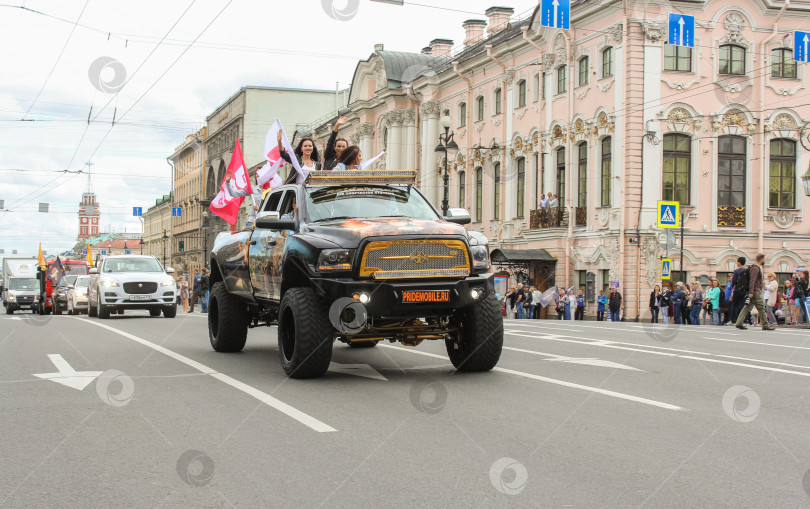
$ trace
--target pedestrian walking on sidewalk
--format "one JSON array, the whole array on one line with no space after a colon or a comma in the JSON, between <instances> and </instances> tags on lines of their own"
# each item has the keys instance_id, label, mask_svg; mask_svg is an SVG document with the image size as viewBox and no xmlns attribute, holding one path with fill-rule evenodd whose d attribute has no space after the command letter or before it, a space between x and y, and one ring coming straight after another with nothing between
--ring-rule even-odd
<instances>
[{"instance_id":1,"label":"pedestrian walking on sidewalk","mask_svg":"<svg viewBox=\"0 0 810 509\"><path fill-rule=\"evenodd\" d=\"M737 258L737 267L732 274L731 285L730 310L729 325L736 323L740 310L742 309L746 294L746 289L738 288L738 280L741 273L748 270L745 265L746 261L746 258L741 256Z\"/></svg>"},{"instance_id":2,"label":"pedestrian walking on sidewalk","mask_svg":"<svg viewBox=\"0 0 810 509\"><path fill-rule=\"evenodd\" d=\"M208 311L208 305L210 282L210 272L207 268L203 268L203 274L201 280L201 291L202 295L201 300L201 304L202 312L207 313Z\"/></svg>"},{"instance_id":3,"label":"pedestrian walking on sidewalk","mask_svg":"<svg viewBox=\"0 0 810 509\"><path fill-rule=\"evenodd\" d=\"M770 325L779 325L774 311L779 291L779 286L776 278L776 274L772 272L767 274L767 282L765 285L765 290L763 294L766 304L767 319Z\"/></svg>"},{"instance_id":4,"label":"pedestrian walking on sidewalk","mask_svg":"<svg viewBox=\"0 0 810 509\"><path fill-rule=\"evenodd\" d=\"M763 330L774 330L767 322L765 305L763 297L764 282L763 281L763 268L765 260L765 254L759 253L756 257L756 263L752 265L748 268L749 274L749 288L745 304L741 311L736 323L736 327L740 329L748 329L742 322L744 318L750 310L756 306Z\"/></svg>"},{"instance_id":5,"label":"pedestrian walking on sidewalk","mask_svg":"<svg viewBox=\"0 0 810 509\"><path fill-rule=\"evenodd\" d=\"M672 291L671 289L671 285L668 281L663 284L663 288L660 294L659 305L661 314L663 318L664 324L668 325L670 322L670 318L671 314L670 312Z\"/></svg>"},{"instance_id":6,"label":"pedestrian walking on sidewalk","mask_svg":"<svg viewBox=\"0 0 810 509\"><path fill-rule=\"evenodd\" d=\"M203 275L202 273L198 273L193 276L192 282L192 292L190 302L190 307L189 312L194 312L195 303L201 298L203 294L202 290L201 285Z\"/></svg>"},{"instance_id":7,"label":"pedestrian walking on sidewalk","mask_svg":"<svg viewBox=\"0 0 810 509\"><path fill-rule=\"evenodd\" d=\"M808 279L810 279L807 270L800 270L799 272L794 278L793 282L795 287L794 298L796 299L796 303L799 309L801 320L796 320L802 323L810 323L808 319L808 312L805 299L808 295Z\"/></svg>"},{"instance_id":8,"label":"pedestrian walking on sidewalk","mask_svg":"<svg viewBox=\"0 0 810 509\"><path fill-rule=\"evenodd\" d=\"M514 301L516 298L516 287L511 287L505 297L506 303L507 319L515 319L515 305Z\"/></svg>"},{"instance_id":9,"label":"pedestrian walking on sidewalk","mask_svg":"<svg viewBox=\"0 0 810 509\"><path fill-rule=\"evenodd\" d=\"M605 296L604 291L600 289L597 299L597 321L604 321L605 317L605 313L607 302L607 296Z\"/></svg>"},{"instance_id":10,"label":"pedestrian walking on sidewalk","mask_svg":"<svg viewBox=\"0 0 810 509\"><path fill-rule=\"evenodd\" d=\"M610 295L608 301L608 305L610 312L610 318L612 322L619 322L621 318L620 317L620 313L623 308L623 299L621 293L614 287L610 287Z\"/></svg>"},{"instance_id":11,"label":"pedestrian walking on sidewalk","mask_svg":"<svg viewBox=\"0 0 810 509\"><path fill-rule=\"evenodd\" d=\"M720 305L721 307L721 294L722 292L719 284L719 280L715 279L710 280L710 289L707 291L705 299L706 303L706 313L710 316L710 325L722 325L722 319ZM705 324L705 316L704 318L704 326Z\"/></svg>"},{"instance_id":12,"label":"pedestrian walking on sidewalk","mask_svg":"<svg viewBox=\"0 0 810 509\"><path fill-rule=\"evenodd\" d=\"M556 313L557 311L558 320L563 320L565 314L565 310L567 298L565 290L562 290L562 293L558 296L555 308Z\"/></svg>"},{"instance_id":13,"label":"pedestrian walking on sidewalk","mask_svg":"<svg viewBox=\"0 0 810 509\"><path fill-rule=\"evenodd\" d=\"M682 317L681 304L685 298L683 287L683 283L679 281L676 285L676 288L672 295L671 300L673 307L673 315L675 324L682 324Z\"/></svg>"},{"instance_id":14,"label":"pedestrian walking on sidewalk","mask_svg":"<svg viewBox=\"0 0 810 509\"><path fill-rule=\"evenodd\" d=\"M540 312L542 308L540 302L542 294L536 287L532 286L532 302L531 306L532 312L529 318L538 319L540 316Z\"/></svg>"},{"instance_id":15,"label":"pedestrian walking on sidewalk","mask_svg":"<svg viewBox=\"0 0 810 509\"><path fill-rule=\"evenodd\" d=\"M791 279L787 279L784 284L785 288L783 298L785 305L786 318L785 323L787 325L795 325L797 322L797 312L796 301L794 295L795 288Z\"/></svg>"},{"instance_id":16,"label":"pedestrian walking on sidewalk","mask_svg":"<svg viewBox=\"0 0 810 509\"><path fill-rule=\"evenodd\" d=\"M188 283L185 278L185 276L181 276L178 285L178 289L184 312L188 313L189 305L188 301L189 299L189 292Z\"/></svg>"},{"instance_id":17,"label":"pedestrian walking on sidewalk","mask_svg":"<svg viewBox=\"0 0 810 509\"><path fill-rule=\"evenodd\" d=\"M658 319L661 302L661 290L659 285L655 285L653 290L650 295L649 307L651 314L651 323L658 323Z\"/></svg>"},{"instance_id":18,"label":"pedestrian walking on sidewalk","mask_svg":"<svg viewBox=\"0 0 810 509\"><path fill-rule=\"evenodd\" d=\"M515 305L517 313L516 319L524 319L524 308L525 296L526 292L522 283L518 283L515 301Z\"/></svg>"},{"instance_id":19,"label":"pedestrian walking on sidewalk","mask_svg":"<svg viewBox=\"0 0 810 509\"><path fill-rule=\"evenodd\" d=\"M689 298L690 304L690 323L694 325L700 325L700 312L704 302L702 288L699 282L695 281L692 285L692 290Z\"/></svg>"},{"instance_id":20,"label":"pedestrian walking on sidewalk","mask_svg":"<svg viewBox=\"0 0 810 509\"><path fill-rule=\"evenodd\" d=\"M585 305L585 301L582 287L580 288L576 297L576 303L575 320L584 320Z\"/></svg>"}]
</instances>

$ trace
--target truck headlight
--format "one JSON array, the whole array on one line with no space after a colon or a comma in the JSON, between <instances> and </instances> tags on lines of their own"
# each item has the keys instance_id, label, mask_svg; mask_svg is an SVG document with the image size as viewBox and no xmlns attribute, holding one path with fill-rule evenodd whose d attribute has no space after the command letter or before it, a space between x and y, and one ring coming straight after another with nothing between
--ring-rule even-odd
<instances>
[{"instance_id":1,"label":"truck headlight","mask_svg":"<svg viewBox=\"0 0 810 509\"><path fill-rule=\"evenodd\" d=\"M475 246L470 247L473 263L474 269L488 269L490 265L488 245L479 245Z\"/></svg>"},{"instance_id":2,"label":"truck headlight","mask_svg":"<svg viewBox=\"0 0 810 509\"><path fill-rule=\"evenodd\" d=\"M16 299L17 298L13 295L9 295L8 298L9 301L15 301Z\"/></svg>"},{"instance_id":3,"label":"truck headlight","mask_svg":"<svg viewBox=\"0 0 810 509\"><path fill-rule=\"evenodd\" d=\"M352 266L351 262L354 254L354 250L340 249L327 249L321 251L316 268L319 271L347 271L351 270Z\"/></svg>"},{"instance_id":4,"label":"truck headlight","mask_svg":"<svg viewBox=\"0 0 810 509\"><path fill-rule=\"evenodd\" d=\"M118 282L114 280L102 280L100 284L105 287L116 287L120 286Z\"/></svg>"}]
</instances>

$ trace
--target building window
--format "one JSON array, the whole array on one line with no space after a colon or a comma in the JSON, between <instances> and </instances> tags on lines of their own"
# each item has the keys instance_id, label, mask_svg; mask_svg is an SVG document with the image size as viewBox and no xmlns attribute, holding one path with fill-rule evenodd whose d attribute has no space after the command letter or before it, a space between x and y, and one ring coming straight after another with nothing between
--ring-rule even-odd
<instances>
[{"instance_id":1,"label":"building window","mask_svg":"<svg viewBox=\"0 0 810 509\"><path fill-rule=\"evenodd\" d=\"M741 136L721 136L718 141L718 207L745 207L746 167L746 138Z\"/></svg>"},{"instance_id":2,"label":"building window","mask_svg":"<svg viewBox=\"0 0 810 509\"><path fill-rule=\"evenodd\" d=\"M480 121L484 120L484 113L485 115L484 106L484 98L483 96L479 96L476 101L477 103L476 121Z\"/></svg>"},{"instance_id":3,"label":"building window","mask_svg":"<svg viewBox=\"0 0 810 509\"><path fill-rule=\"evenodd\" d=\"M578 193L577 198L578 207L587 207L587 173L588 151L588 147L585 141L578 146Z\"/></svg>"},{"instance_id":4,"label":"building window","mask_svg":"<svg viewBox=\"0 0 810 509\"><path fill-rule=\"evenodd\" d=\"M467 104L462 102L459 106L459 115L458 126L461 127L465 127L466 125L467 109Z\"/></svg>"},{"instance_id":5,"label":"building window","mask_svg":"<svg viewBox=\"0 0 810 509\"><path fill-rule=\"evenodd\" d=\"M497 221L499 218L500 205L501 189L501 168L500 163L495 163L493 167L493 217Z\"/></svg>"},{"instance_id":6,"label":"building window","mask_svg":"<svg viewBox=\"0 0 810 509\"><path fill-rule=\"evenodd\" d=\"M526 80L521 80L518 84L517 95L517 99L518 107L526 107Z\"/></svg>"},{"instance_id":7,"label":"building window","mask_svg":"<svg viewBox=\"0 0 810 509\"><path fill-rule=\"evenodd\" d=\"M562 93L566 92L566 86L567 66L563 65L558 68L557 73L557 93Z\"/></svg>"},{"instance_id":8,"label":"building window","mask_svg":"<svg viewBox=\"0 0 810 509\"><path fill-rule=\"evenodd\" d=\"M691 153L691 136L680 134L664 134L663 139L663 183L662 198L666 201L676 201L682 204L688 204L690 195Z\"/></svg>"},{"instance_id":9,"label":"building window","mask_svg":"<svg viewBox=\"0 0 810 509\"><path fill-rule=\"evenodd\" d=\"M720 61L719 72L720 74L743 75L745 74L745 56L746 51L744 47L730 44L720 46Z\"/></svg>"},{"instance_id":10,"label":"building window","mask_svg":"<svg viewBox=\"0 0 810 509\"><path fill-rule=\"evenodd\" d=\"M664 71L691 71L692 63L692 48L666 44L664 47Z\"/></svg>"},{"instance_id":11,"label":"building window","mask_svg":"<svg viewBox=\"0 0 810 509\"><path fill-rule=\"evenodd\" d=\"M481 167L478 167L475 171L475 177L476 181L475 186L475 221L482 221L483 217L483 171Z\"/></svg>"},{"instance_id":12,"label":"building window","mask_svg":"<svg viewBox=\"0 0 810 509\"><path fill-rule=\"evenodd\" d=\"M578 82L578 86L583 86L588 84L588 74L589 60L587 55L579 60L579 64L578 75L579 77Z\"/></svg>"},{"instance_id":13,"label":"building window","mask_svg":"<svg viewBox=\"0 0 810 509\"><path fill-rule=\"evenodd\" d=\"M535 74L533 80L533 102L535 102L539 101L540 95L540 76L539 74Z\"/></svg>"},{"instance_id":14,"label":"building window","mask_svg":"<svg viewBox=\"0 0 810 509\"><path fill-rule=\"evenodd\" d=\"M606 207L611 206L612 190L612 141L611 137L607 137L602 140L601 145L601 206Z\"/></svg>"},{"instance_id":15,"label":"building window","mask_svg":"<svg viewBox=\"0 0 810 509\"><path fill-rule=\"evenodd\" d=\"M796 141L781 139L775 139L770 142L769 199L769 207L774 208L795 208L795 189Z\"/></svg>"},{"instance_id":16,"label":"building window","mask_svg":"<svg viewBox=\"0 0 810 509\"><path fill-rule=\"evenodd\" d=\"M463 170L458 173L459 183L459 193L458 200L459 208L465 208L466 180L466 174Z\"/></svg>"},{"instance_id":17,"label":"building window","mask_svg":"<svg viewBox=\"0 0 810 509\"><path fill-rule=\"evenodd\" d=\"M524 217L525 193L525 158L519 158L517 161L517 175L516 217L520 218Z\"/></svg>"},{"instance_id":18,"label":"building window","mask_svg":"<svg viewBox=\"0 0 810 509\"><path fill-rule=\"evenodd\" d=\"M602 51L602 78L605 78L613 76L612 55L612 48L608 47Z\"/></svg>"},{"instance_id":19,"label":"building window","mask_svg":"<svg viewBox=\"0 0 810 509\"><path fill-rule=\"evenodd\" d=\"M502 110L502 90L499 88L495 90L494 107L494 114L496 115L501 114Z\"/></svg>"},{"instance_id":20,"label":"building window","mask_svg":"<svg viewBox=\"0 0 810 509\"><path fill-rule=\"evenodd\" d=\"M87 226L83 226L82 225L81 230L82 235L87 235Z\"/></svg>"},{"instance_id":21,"label":"building window","mask_svg":"<svg viewBox=\"0 0 810 509\"><path fill-rule=\"evenodd\" d=\"M794 59L792 50L784 48L773 49L771 53L772 69L772 77L777 78L797 78L797 64Z\"/></svg>"},{"instance_id":22,"label":"building window","mask_svg":"<svg viewBox=\"0 0 810 509\"><path fill-rule=\"evenodd\" d=\"M563 206L565 199L566 178L565 171L565 149L562 147L557 150L556 155L557 174L556 183L556 188L559 204L559 208Z\"/></svg>"}]
</instances>

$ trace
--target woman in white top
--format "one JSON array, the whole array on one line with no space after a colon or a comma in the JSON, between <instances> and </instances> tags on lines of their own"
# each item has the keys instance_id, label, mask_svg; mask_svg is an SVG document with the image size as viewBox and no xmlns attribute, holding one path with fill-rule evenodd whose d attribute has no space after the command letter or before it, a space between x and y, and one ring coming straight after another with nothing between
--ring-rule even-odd
<instances>
[{"instance_id":1,"label":"woman in white top","mask_svg":"<svg viewBox=\"0 0 810 509\"><path fill-rule=\"evenodd\" d=\"M285 181L285 184L296 183L302 183L310 171L321 170L320 155L313 139L309 137L303 137L296 148L294 149L294 153L304 174L300 175L297 171L293 170ZM281 157L287 162L292 164L291 158L282 145L282 131L279 129L277 140Z\"/></svg>"},{"instance_id":2,"label":"woman in white top","mask_svg":"<svg viewBox=\"0 0 810 509\"><path fill-rule=\"evenodd\" d=\"M777 325L778 321L775 315L774 310L778 294L779 286L775 273L771 272L767 276L768 281L765 285L765 293L767 293L767 297L763 296L766 301L767 320L773 325Z\"/></svg>"}]
</instances>

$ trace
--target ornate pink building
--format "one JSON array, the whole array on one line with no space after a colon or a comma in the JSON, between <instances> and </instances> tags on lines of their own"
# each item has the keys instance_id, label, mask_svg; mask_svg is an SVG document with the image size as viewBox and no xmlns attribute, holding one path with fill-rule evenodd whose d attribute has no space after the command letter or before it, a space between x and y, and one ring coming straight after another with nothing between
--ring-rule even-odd
<instances>
[{"instance_id":1,"label":"ornate pink building","mask_svg":"<svg viewBox=\"0 0 810 509\"><path fill-rule=\"evenodd\" d=\"M810 259L809 227L803 221L806 202L800 178L809 162L802 141L810 111L806 66L793 60L793 31L807 25L809 1L775 2L756 0L693 2L574 1L569 32L540 26L539 8L530 17L514 20L512 8L492 7L484 19L464 22L464 44L454 50L452 40L435 39L419 53L388 51L380 43L369 58L357 64L350 96L350 122L344 130L369 158L385 149L387 157L378 164L390 169L418 168L421 188L437 206L442 199L443 154L435 152L443 116L448 116L460 150L449 161L451 207L467 207L474 221L470 227L490 237L495 266L543 288L551 284L586 286L597 291L617 280L625 299L625 318L648 317L647 304L651 287L660 282L660 260L665 254L660 244L656 205L659 200L679 201L686 218L682 273L674 274L673 281L718 276L722 283L737 257L766 253L768 268L784 277ZM668 12L680 12L696 16L695 48L666 45ZM540 211L541 193L558 194L560 210ZM680 245L667 253L679 269ZM326 140L326 125L314 129L319 140Z\"/></svg>"}]
</instances>

